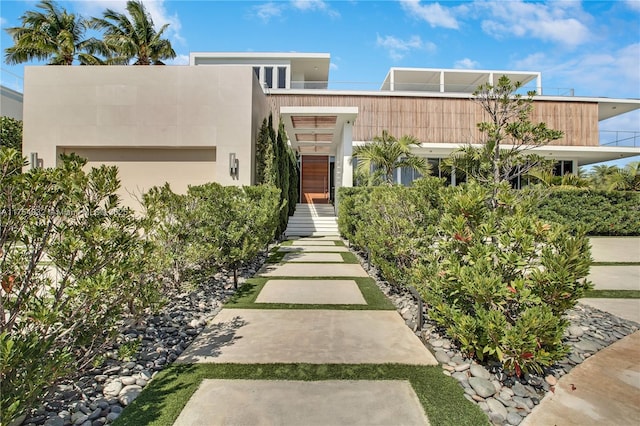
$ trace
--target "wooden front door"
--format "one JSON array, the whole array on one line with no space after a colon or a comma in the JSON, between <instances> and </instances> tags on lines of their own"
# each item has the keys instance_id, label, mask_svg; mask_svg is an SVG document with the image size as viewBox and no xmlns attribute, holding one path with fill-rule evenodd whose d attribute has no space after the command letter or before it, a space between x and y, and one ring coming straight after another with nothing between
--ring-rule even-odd
<instances>
[{"instance_id":1,"label":"wooden front door","mask_svg":"<svg viewBox=\"0 0 640 426\"><path fill-rule=\"evenodd\" d=\"M301 191L301 202L308 204L325 204L329 203L329 156L302 156Z\"/></svg>"}]
</instances>

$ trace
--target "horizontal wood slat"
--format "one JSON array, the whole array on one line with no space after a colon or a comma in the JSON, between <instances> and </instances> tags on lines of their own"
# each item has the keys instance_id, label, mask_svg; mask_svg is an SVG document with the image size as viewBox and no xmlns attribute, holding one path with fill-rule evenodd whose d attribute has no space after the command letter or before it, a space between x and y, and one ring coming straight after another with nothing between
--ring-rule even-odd
<instances>
[{"instance_id":1,"label":"horizontal wood slat","mask_svg":"<svg viewBox=\"0 0 640 426\"><path fill-rule=\"evenodd\" d=\"M321 204L328 203L328 182L329 162L328 156L302 156L302 203L316 203Z\"/></svg>"}]
</instances>

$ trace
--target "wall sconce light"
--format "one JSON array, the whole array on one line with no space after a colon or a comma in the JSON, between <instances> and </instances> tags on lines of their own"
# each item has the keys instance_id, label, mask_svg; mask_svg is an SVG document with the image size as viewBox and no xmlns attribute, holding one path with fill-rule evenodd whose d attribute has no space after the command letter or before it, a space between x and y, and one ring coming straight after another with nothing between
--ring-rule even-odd
<instances>
[{"instance_id":1,"label":"wall sconce light","mask_svg":"<svg viewBox=\"0 0 640 426\"><path fill-rule=\"evenodd\" d=\"M238 177L238 173L239 161L236 157L236 153L230 153L229 156L229 165L230 175L233 177Z\"/></svg>"},{"instance_id":2,"label":"wall sconce light","mask_svg":"<svg viewBox=\"0 0 640 426\"><path fill-rule=\"evenodd\" d=\"M30 153L30 161L31 169L42 168L43 168L43 163L44 163L43 159L38 158L38 154L37 152L34 152Z\"/></svg>"}]
</instances>

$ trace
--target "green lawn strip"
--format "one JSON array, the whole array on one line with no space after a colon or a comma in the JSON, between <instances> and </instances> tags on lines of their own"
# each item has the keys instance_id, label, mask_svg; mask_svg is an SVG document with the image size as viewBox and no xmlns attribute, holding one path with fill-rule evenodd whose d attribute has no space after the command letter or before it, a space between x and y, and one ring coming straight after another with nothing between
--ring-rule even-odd
<instances>
[{"instance_id":1,"label":"green lawn strip","mask_svg":"<svg viewBox=\"0 0 640 426\"><path fill-rule=\"evenodd\" d=\"M289 253L293 253L301 255L306 254L312 253L329 254L340 254L342 258L342 263L351 264L359 264L357 257L353 253L347 252L339 252L335 253L331 252L315 252L311 251L299 252L290 252L272 251L267 259L266 263L273 264L282 263L285 256ZM302 263L327 264L337 262L299 262Z\"/></svg>"},{"instance_id":2,"label":"green lawn strip","mask_svg":"<svg viewBox=\"0 0 640 426\"><path fill-rule=\"evenodd\" d=\"M289 380L310 381L333 380L409 380L427 414L431 425L488 425L488 419L479 407L465 399L462 387L452 378L444 375L440 366L414 366L394 364L205 364L179 364L171 366L158 374L133 403L126 408L113 425L119 426L158 425L169 425L173 424L189 399L198 388L203 379Z\"/></svg>"},{"instance_id":3,"label":"green lawn strip","mask_svg":"<svg viewBox=\"0 0 640 426\"><path fill-rule=\"evenodd\" d=\"M334 240L334 242L336 246L340 246L345 247L345 245L343 241L341 240Z\"/></svg>"},{"instance_id":4,"label":"green lawn strip","mask_svg":"<svg viewBox=\"0 0 640 426\"><path fill-rule=\"evenodd\" d=\"M276 303L255 303L256 298L268 280L279 279L301 279L292 277L260 277L248 279L229 300L223 307L233 309L319 309L342 310L396 310L391 301L382 293L372 278L364 277L342 277L320 278L314 277L302 279L307 280L324 280L329 279L334 280L354 280L357 284L367 304L366 305L346 304L298 304Z\"/></svg>"},{"instance_id":5,"label":"green lawn strip","mask_svg":"<svg viewBox=\"0 0 640 426\"><path fill-rule=\"evenodd\" d=\"M590 290L585 293L584 298L607 298L630 299L640 299L640 290Z\"/></svg>"},{"instance_id":6,"label":"green lawn strip","mask_svg":"<svg viewBox=\"0 0 640 426\"><path fill-rule=\"evenodd\" d=\"M594 262L590 265L595 266L635 266L640 265L640 262Z\"/></svg>"}]
</instances>

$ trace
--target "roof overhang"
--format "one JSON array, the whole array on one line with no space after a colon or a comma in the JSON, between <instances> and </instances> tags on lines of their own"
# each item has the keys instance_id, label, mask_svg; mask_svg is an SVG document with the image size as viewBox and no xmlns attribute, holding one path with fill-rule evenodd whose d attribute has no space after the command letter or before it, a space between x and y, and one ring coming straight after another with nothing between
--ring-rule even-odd
<instances>
[{"instance_id":1,"label":"roof overhang","mask_svg":"<svg viewBox=\"0 0 640 426\"><path fill-rule=\"evenodd\" d=\"M577 160L579 166L632 157L636 156L640 156L640 147L617 147L595 146L567 146L548 145L532 148L530 151L548 159L565 160ZM442 158L448 157L452 152L465 145L458 144L434 143L423 143L420 147L413 149L416 154L427 157ZM354 142L354 145L362 144L366 142ZM505 144L504 148L508 149L512 147ZM479 147L482 145L475 145L474 146Z\"/></svg>"},{"instance_id":2,"label":"roof overhang","mask_svg":"<svg viewBox=\"0 0 640 426\"><path fill-rule=\"evenodd\" d=\"M303 155L336 155L337 148L342 140L344 125L353 124L358 114L358 107L280 107L280 116L284 124L292 149Z\"/></svg>"}]
</instances>

